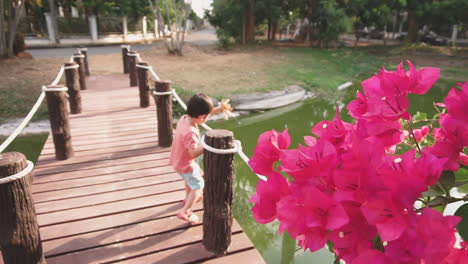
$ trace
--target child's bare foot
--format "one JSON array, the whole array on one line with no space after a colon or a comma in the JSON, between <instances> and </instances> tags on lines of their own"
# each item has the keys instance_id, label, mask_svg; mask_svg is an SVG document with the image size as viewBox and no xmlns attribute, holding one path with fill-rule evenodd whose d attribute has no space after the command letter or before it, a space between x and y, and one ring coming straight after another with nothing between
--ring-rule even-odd
<instances>
[{"instance_id":1,"label":"child's bare foot","mask_svg":"<svg viewBox=\"0 0 468 264\"><path fill-rule=\"evenodd\" d=\"M188 213L183 212L179 212L177 215L178 218L185 221L189 222L191 224L198 224L199 218L198 220L198 216L193 213L188 214Z\"/></svg>"}]
</instances>

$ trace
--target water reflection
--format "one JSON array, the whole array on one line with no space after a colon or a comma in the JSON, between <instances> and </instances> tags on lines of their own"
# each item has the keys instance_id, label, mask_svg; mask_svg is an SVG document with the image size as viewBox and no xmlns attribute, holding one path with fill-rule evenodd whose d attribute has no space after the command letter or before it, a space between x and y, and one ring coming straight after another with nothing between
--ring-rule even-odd
<instances>
[{"instance_id":1,"label":"water reflection","mask_svg":"<svg viewBox=\"0 0 468 264\"><path fill-rule=\"evenodd\" d=\"M354 98L359 85L355 85L343 91L338 91L331 96L322 96L275 110L255 114L226 121L209 124L214 128L221 128L233 131L236 138L242 141L243 149L247 156L251 156L259 135L265 131L273 129L281 131L288 127L291 137L291 147L295 148L299 144L303 144L303 136L311 134L311 128L318 122L326 119L331 120L334 116L336 107L342 109L341 118L349 122L351 119L344 108ZM278 221L264 225L256 223L253 218L250 210L252 206L248 201L254 192L258 178L241 159L236 158L235 164L236 172L234 206L234 215L267 263L277 264L302 263L333 263L334 257L326 248L314 253L308 251L298 250L295 240L288 235L278 235ZM421 111L427 112L431 117L435 110L431 103L442 101L448 90L455 83L442 82L434 86L428 95L423 96L411 97L412 108L410 110L412 114Z\"/></svg>"}]
</instances>

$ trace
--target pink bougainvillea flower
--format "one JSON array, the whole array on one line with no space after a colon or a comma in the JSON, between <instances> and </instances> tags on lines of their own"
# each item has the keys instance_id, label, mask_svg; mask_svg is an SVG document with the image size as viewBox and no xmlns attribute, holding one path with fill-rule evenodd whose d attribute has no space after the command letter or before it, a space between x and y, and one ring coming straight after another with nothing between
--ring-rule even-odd
<instances>
[{"instance_id":1,"label":"pink bougainvillea flower","mask_svg":"<svg viewBox=\"0 0 468 264\"><path fill-rule=\"evenodd\" d=\"M419 174L419 170L416 169L415 150L411 150L400 156L387 156L383 159L383 163L379 167L377 171L383 180L385 186L395 197L392 199L400 201L406 208L411 208L416 200L420 197L421 193L427 190L427 187L424 176Z\"/></svg>"},{"instance_id":2,"label":"pink bougainvillea flower","mask_svg":"<svg viewBox=\"0 0 468 264\"><path fill-rule=\"evenodd\" d=\"M407 74L411 81L411 85L409 89L409 93L420 94L425 94L440 77L440 68L425 67L420 70L416 70L413 64L409 61L407 61L410 70Z\"/></svg>"},{"instance_id":3,"label":"pink bougainvillea flower","mask_svg":"<svg viewBox=\"0 0 468 264\"><path fill-rule=\"evenodd\" d=\"M374 249L370 249L363 252L357 257L356 257L352 263L353 264L396 264L398 263L394 262L389 258L382 252Z\"/></svg>"},{"instance_id":4,"label":"pink bougainvillea flower","mask_svg":"<svg viewBox=\"0 0 468 264\"><path fill-rule=\"evenodd\" d=\"M416 141L419 142L423 140L430 132L430 128L428 126L424 126L419 129L414 129L413 131Z\"/></svg>"},{"instance_id":5,"label":"pink bougainvillea flower","mask_svg":"<svg viewBox=\"0 0 468 264\"><path fill-rule=\"evenodd\" d=\"M455 227L460 220L458 216L444 216L439 212L430 208L424 208L420 215L412 215L410 226L399 239L393 241L389 241L384 253L398 263L414 263L437 264L442 263L442 261L450 252L455 242Z\"/></svg>"},{"instance_id":6,"label":"pink bougainvillea flower","mask_svg":"<svg viewBox=\"0 0 468 264\"><path fill-rule=\"evenodd\" d=\"M303 181L314 177L321 177L325 179L329 178L330 172L332 170L336 167L338 162L336 149L331 143L326 140L318 140L316 144L312 147L306 147L300 146L296 149L283 151L280 157L281 165L279 168L280 171L289 173L295 180Z\"/></svg>"},{"instance_id":7,"label":"pink bougainvillea flower","mask_svg":"<svg viewBox=\"0 0 468 264\"><path fill-rule=\"evenodd\" d=\"M460 153L459 158L459 160L457 160L461 163L460 164L467 166L468 166L468 155L464 154L465 153Z\"/></svg>"},{"instance_id":8,"label":"pink bougainvillea flower","mask_svg":"<svg viewBox=\"0 0 468 264\"><path fill-rule=\"evenodd\" d=\"M256 188L256 192L251 198L249 202L255 203L252 209L253 215L256 221L263 224L268 223L276 219L277 213L276 209L278 201L290 193L289 185L285 178L280 174L276 173L269 176L267 181L258 181Z\"/></svg>"},{"instance_id":9,"label":"pink bougainvillea flower","mask_svg":"<svg viewBox=\"0 0 468 264\"><path fill-rule=\"evenodd\" d=\"M357 91L357 96L356 94L357 99L350 102L347 107L349 114L353 117L357 119L363 116L367 111L367 98L359 91Z\"/></svg>"},{"instance_id":10,"label":"pink bougainvillea flower","mask_svg":"<svg viewBox=\"0 0 468 264\"><path fill-rule=\"evenodd\" d=\"M450 251L449 255L440 263L445 264L464 264L468 263L468 243L464 241L461 242L461 247L460 249L456 248L451 248Z\"/></svg>"},{"instance_id":11,"label":"pink bougainvillea flower","mask_svg":"<svg viewBox=\"0 0 468 264\"><path fill-rule=\"evenodd\" d=\"M254 154L249 161L249 165L254 172L262 175L269 176L275 174L273 167L274 162L278 160L281 152L289 147L290 143L290 137L287 129L280 133L275 130L265 132L260 135L258 140L257 145L254 150Z\"/></svg>"},{"instance_id":12,"label":"pink bougainvillea flower","mask_svg":"<svg viewBox=\"0 0 468 264\"><path fill-rule=\"evenodd\" d=\"M456 88L452 88L445 99L445 104L447 108L448 112L453 118L467 122L468 122L468 112L467 108L468 102L468 81L464 84L458 84L462 89L461 91Z\"/></svg>"},{"instance_id":13,"label":"pink bougainvillea flower","mask_svg":"<svg viewBox=\"0 0 468 264\"><path fill-rule=\"evenodd\" d=\"M333 249L338 258L346 261L346 263L351 263L361 252L372 248L372 240L377 235L377 231L375 227L368 224L364 217L363 217L358 203L350 202L342 203L351 221L344 226L331 232L329 240L334 244Z\"/></svg>"},{"instance_id":14,"label":"pink bougainvillea flower","mask_svg":"<svg viewBox=\"0 0 468 264\"><path fill-rule=\"evenodd\" d=\"M316 188L313 181L299 183L291 185L292 194L279 201L277 209L280 225L280 232L288 231L294 237L303 236L302 239L309 241L304 244L312 250L316 250L324 246L327 239L328 239L327 230L331 230L339 228L348 223L349 219L341 204L335 201L327 194ZM320 241L319 245L313 240Z\"/></svg>"},{"instance_id":15,"label":"pink bougainvillea flower","mask_svg":"<svg viewBox=\"0 0 468 264\"><path fill-rule=\"evenodd\" d=\"M326 120L322 121L315 125L312 129L312 133L318 136L322 139L326 139L327 140L339 149L345 147L344 145L347 137L349 137L350 132L353 128L353 124L347 123L340 119L339 112L339 108L336 108L336 114L333 120L331 121Z\"/></svg>"},{"instance_id":16,"label":"pink bougainvillea flower","mask_svg":"<svg viewBox=\"0 0 468 264\"><path fill-rule=\"evenodd\" d=\"M362 212L369 224L375 225L382 240L385 241L391 241L399 238L408 226L409 218L412 213L402 204L395 200L390 192L381 192L374 195L373 198L364 203L361 208Z\"/></svg>"},{"instance_id":17,"label":"pink bougainvillea flower","mask_svg":"<svg viewBox=\"0 0 468 264\"><path fill-rule=\"evenodd\" d=\"M322 228L309 228L305 233L298 236L296 238L298 241L298 245L305 249L308 249L313 252L318 250L324 247L328 239L328 231Z\"/></svg>"}]
</instances>

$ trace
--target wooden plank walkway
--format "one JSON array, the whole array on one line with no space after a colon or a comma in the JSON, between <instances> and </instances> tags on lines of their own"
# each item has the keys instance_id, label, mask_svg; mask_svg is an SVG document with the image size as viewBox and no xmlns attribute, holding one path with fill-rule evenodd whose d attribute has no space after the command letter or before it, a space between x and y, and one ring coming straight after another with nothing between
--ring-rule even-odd
<instances>
[{"instance_id":1,"label":"wooden plank walkway","mask_svg":"<svg viewBox=\"0 0 468 264\"><path fill-rule=\"evenodd\" d=\"M51 135L47 140L35 169L35 178L32 190L47 263L172 263L264 263L262 258L253 246L237 222L234 223L232 242L227 255L218 258L204 249L201 243L202 235L202 224L191 226L175 217L176 213L181 209L184 196L183 181L168 164L169 148L158 148L156 112L153 101L151 107L143 109L139 107L138 88L128 86L128 75L119 74L101 76L92 76L87 79L88 90L82 91L83 103L83 114L71 115L72 140L76 156L66 161L56 161ZM198 203L195 209L201 220L203 213L202 204Z\"/></svg>"}]
</instances>

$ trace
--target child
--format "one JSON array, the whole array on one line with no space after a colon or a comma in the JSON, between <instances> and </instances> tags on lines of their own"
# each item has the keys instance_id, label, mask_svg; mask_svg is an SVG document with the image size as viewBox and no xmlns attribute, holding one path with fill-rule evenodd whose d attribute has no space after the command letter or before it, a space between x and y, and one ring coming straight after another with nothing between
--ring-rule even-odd
<instances>
[{"instance_id":1,"label":"child","mask_svg":"<svg viewBox=\"0 0 468 264\"><path fill-rule=\"evenodd\" d=\"M176 127L170 157L170 163L179 174L181 175L185 182L186 195L183 209L177 215L177 217L192 224L198 223L198 216L191 212L194 204L202 199L202 194L204 186L203 172L194 159L203 154L203 149L200 143L200 135L198 126L206 122L210 114L214 114L226 111L231 111L232 109L229 104L229 100L222 100L218 107L214 107L211 98L201 93L193 96L188 102L186 114L179 119Z\"/></svg>"}]
</instances>

